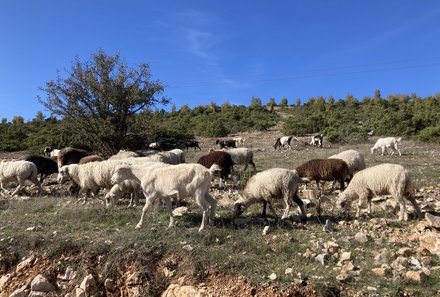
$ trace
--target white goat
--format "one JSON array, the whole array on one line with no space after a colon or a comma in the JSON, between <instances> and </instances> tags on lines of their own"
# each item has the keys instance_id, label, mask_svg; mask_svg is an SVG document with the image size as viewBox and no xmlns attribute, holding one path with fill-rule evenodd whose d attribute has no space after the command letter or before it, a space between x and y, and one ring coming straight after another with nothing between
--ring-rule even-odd
<instances>
[{"instance_id":1,"label":"white goat","mask_svg":"<svg viewBox=\"0 0 440 297\"><path fill-rule=\"evenodd\" d=\"M395 151L397 151L401 157L401 153L398 147L398 143L402 140L401 139L400 137L396 139L395 137L388 137L386 138L379 138L371 149L371 154L373 154L375 150L380 149L381 149L381 155L383 156L385 151L389 149L393 150L392 151L391 155L394 155Z\"/></svg>"},{"instance_id":2,"label":"white goat","mask_svg":"<svg viewBox=\"0 0 440 297\"><path fill-rule=\"evenodd\" d=\"M265 206L268 202L271 210L276 217L276 213L271 202L275 199L283 199L285 205L285 209L281 219L287 218L292 204L294 201L300 207L302 219L306 221L306 212L304 204L297 194L298 190L298 185L301 179L295 170L291 170L282 168L273 168L258 173L250 178L241 194L241 197L234 203L234 212L235 216L239 216L249 206L257 202L263 202L263 213L265 213Z\"/></svg>"},{"instance_id":3,"label":"white goat","mask_svg":"<svg viewBox=\"0 0 440 297\"><path fill-rule=\"evenodd\" d=\"M145 214L158 197L165 200L170 219L169 227L174 227L175 221L172 212L170 197L176 194L180 196L193 196L202 210L202 222L198 232L203 230L208 219L208 212L210 209L209 219L211 222L214 218L217 201L208 193L212 176L213 169L207 169L203 166L199 164L179 164L177 165L154 165L144 169L144 174L141 180L141 186L146 199L142 212L141 218L135 229L138 229L142 226ZM115 172L112 178L113 182L118 183L123 180L130 179L139 181L139 175L134 174L134 171L128 167L121 166ZM216 166L214 170L219 170Z\"/></svg>"},{"instance_id":4,"label":"white goat","mask_svg":"<svg viewBox=\"0 0 440 297\"><path fill-rule=\"evenodd\" d=\"M43 191L40 183L38 180L38 171L36 165L32 162L20 160L21 161L5 161L3 160L0 164L0 187L4 192L8 193L8 191L4 188L4 184L10 182L18 182L19 185L16 188L12 193L11 196L13 196L21 189L25 186L25 181L29 180L37 186L39 196Z\"/></svg>"},{"instance_id":5,"label":"white goat","mask_svg":"<svg viewBox=\"0 0 440 297\"><path fill-rule=\"evenodd\" d=\"M373 195L390 195L400 204L400 209L399 220L408 220L408 214L406 211L406 199L410 201L415 209L419 218L422 217L420 209L413 195L414 189L410 173L403 166L395 164L385 163L362 170L355 174L347 188L338 196L337 203L339 209L343 209L346 202L354 198L359 198L356 217L360 217L360 207L366 202L368 202L368 211L371 215L371 200Z\"/></svg>"},{"instance_id":6,"label":"white goat","mask_svg":"<svg viewBox=\"0 0 440 297\"><path fill-rule=\"evenodd\" d=\"M246 148L232 148L228 149L223 149L220 151L224 151L230 154L234 165L242 165L244 166L243 170L244 172L247 168L250 163L253 167L254 173L256 170L256 166L253 160L253 153L252 149Z\"/></svg>"},{"instance_id":7,"label":"white goat","mask_svg":"<svg viewBox=\"0 0 440 297\"><path fill-rule=\"evenodd\" d=\"M233 139L235 142L237 146L243 146L244 144L245 139L242 137L234 137Z\"/></svg>"}]
</instances>

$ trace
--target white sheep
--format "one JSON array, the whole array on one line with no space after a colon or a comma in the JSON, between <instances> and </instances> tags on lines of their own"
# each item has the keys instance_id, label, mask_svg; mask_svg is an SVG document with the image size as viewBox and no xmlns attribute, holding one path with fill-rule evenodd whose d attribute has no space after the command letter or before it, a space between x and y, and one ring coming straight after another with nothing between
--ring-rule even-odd
<instances>
[{"instance_id":1,"label":"white sheep","mask_svg":"<svg viewBox=\"0 0 440 297\"><path fill-rule=\"evenodd\" d=\"M251 149L247 148L230 148L228 149L222 149L222 151L225 151L230 154L234 165L244 165L244 166L243 170L244 172L247 168L250 163L253 167L254 173L256 170L256 166L253 160L253 152Z\"/></svg>"},{"instance_id":2,"label":"white sheep","mask_svg":"<svg viewBox=\"0 0 440 297\"><path fill-rule=\"evenodd\" d=\"M136 207L139 203L139 195L138 195L141 190L141 188L140 184L132 180L127 180L123 181L118 184L113 185L109 192L105 195L105 199L106 203L107 206L111 206L115 205L118 197L124 193L130 193L131 195L130 203L129 203L128 207Z\"/></svg>"},{"instance_id":3,"label":"white sheep","mask_svg":"<svg viewBox=\"0 0 440 297\"><path fill-rule=\"evenodd\" d=\"M239 216L249 206L257 202L263 202L264 206L263 211L267 202L272 212L276 217L276 213L271 202L275 199L283 199L285 205L285 209L281 219L287 218L289 213L290 207L294 201L299 206L303 220L306 220L306 212L304 204L297 194L298 190L298 185L301 179L295 170L291 170L282 168L272 168L258 173L250 178L241 194L241 196L234 204L234 212L235 216Z\"/></svg>"},{"instance_id":4,"label":"white sheep","mask_svg":"<svg viewBox=\"0 0 440 297\"><path fill-rule=\"evenodd\" d=\"M398 143L401 141L401 137L397 138L393 137L387 137L385 138L379 138L371 149L371 154L373 154L375 150L380 149L381 149L381 155L383 156L385 151L389 149L393 150L392 151L391 155L394 155L395 151L397 151L401 157L401 153L398 147Z\"/></svg>"},{"instance_id":5,"label":"white sheep","mask_svg":"<svg viewBox=\"0 0 440 297\"><path fill-rule=\"evenodd\" d=\"M209 216L209 221L213 221L217 202L208 192L214 169L208 169L199 164L179 164L177 165L154 165L143 169L144 174L141 180L141 186L146 199L142 212L141 218L135 229L138 229L142 226L145 214L157 198L164 199L169 213L170 219L169 227L173 227L175 222L172 212L170 197L177 194L180 196L193 196L202 210L202 222L198 232L203 230L208 219L208 211L210 211ZM136 175L133 170L126 166L120 166L115 172L111 180L116 183L127 179L131 179L139 181L139 171ZM214 170L219 170L216 166Z\"/></svg>"},{"instance_id":6,"label":"white sheep","mask_svg":"<svg viewBox=\"0 0 440 297\"><path fill-rule=\"evenodd\" d=\"M354 173L355 173L366 168L365 162L363 154L358 151L354 150L347 150L331 156L330 155L329 159L340 159L342 160L347 164L349 172L350 178L351 179Z\"/></svg>"},{"instance_id":7,"label":"white sheep","mask_svg":"<svg viewBox=\"0 0 440 297\"><path fill-rule=\"evenodd\" d=\"M156 160L158 161L170 164L174 164L174 165L178 164L185 163L185 154L183 150L179 149L172 149L174 150L158 152L160 153L156 154L160 156L163 158ZM151 158L156 158L154 154ZM157 158L161 158L159 157L157 156Z\"/></svg>"},{"instance_id":8,"label":"white sheep","mask_svg":"<svg viewBox=\"0 0 440 297\"><path fill-rule=\"evenodd\" d=\"M108 160L117 160L131 158L140 157L140 154L136 152L123 150L120 150L118 153L109 157Z\"/></svg>"},{"instance_id":9,"label":"white sheep","mask_svg":"<svg viewBox=\"0 0 440 297\"><path fill-rule=\"evenodd\" d=\"M245 139L242 137L234 137L233 139L235 142L237 146L243 146L244 144Z\"/></svg>"},{"instance_id":10,"label":"white sheep","mask_svg":"<svg viewBox=\"0 0 440 297\"><path fill-rule=\"evenodd\" d=\"M366 202L368 202L368 211L371 215L371 200L373 195L390 195L400 204L400 209L399 220L408 220L408 215L406 211L406 206L405 199L409 200L415 209L419 218L422 217L420 209L413 195L414 189L410 173L403 166L395 164L385 163L362 170L355 174L347 188L337 197L337 204L339 209L343 209L347 201L355 198L359 198L356 217L360 217L360 207Z\"/></svg>"},{"instance_id":11,"label":"white sheep","mask_svg":"<svg viewBox=\"0 0 440 297\"><path fill-rule=\"evenodd\" d=\"M86 203L91 191L95 196L101 188L110 189L112 186L111 181L111 177L116 167L122 163L122 160L106 160L106 161L86 163L87 164L73 164L62 166L59 170L57 180L60 184L70 178L84 191L86 191L86 195L84 203Z\"/></svg>"},{"instance_id":12,"label":"white sheep","mask_svg":"<svg viewBox=\"0 0 440 297\"><path fill-rule=\"evenodd\" d=\"M131 179L120 180L116 180L112 177L110 181L113 185L109 192L105 195L105 199L107 206L111 206L115 204L117 197L123 193L131 193L131 198L130 202L129 207L136 207L139 203L139 198L138 194L141 190L141 180L145 173L145 169L151 166L169 166L171 165L160 162L151 161L148 157L138 158L127 160L116 167L113 173L117 172L115 171L127 170L130 174L124 173L124 176L131 176Z\"/></svg>"},{"instance_id":13,"label":"white sheep","mask_svg":"<svg viewBox=\"0 0 440 297\"><path fill-rule=\"evenodd\" d=\"M3 160L0 164L0 186L3 191L7 193L9 192L4 188L5 184L9 182L18 182L18 185L11 195L13 196L21 189L25 186L25 181L29 180L37 186L39 196L43 191L40 183L38 180L38 170L35 164L29 161L19 160L21 161L5 161Z\"/></svg>"}]
</instances>

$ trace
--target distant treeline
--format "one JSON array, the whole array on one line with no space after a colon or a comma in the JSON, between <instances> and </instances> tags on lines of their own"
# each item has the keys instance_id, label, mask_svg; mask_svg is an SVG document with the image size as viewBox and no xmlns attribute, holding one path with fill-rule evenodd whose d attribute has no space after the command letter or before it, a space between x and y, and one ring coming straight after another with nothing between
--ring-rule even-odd
<instances>
[{"instance_id":1,"label":"distant treeline","mask_svg":"<svg viewBox=\"0 0 440 297\"><path fill-rule=\"evenodd\" d=\"M127 149L142 149L151 142L160 141L175 141L197 137L223 137L233 133L257 131L263 131L282 121L282 134L301 136L312 133L322 133L329 142L356 142L366 140L369 131L376 135L411 136L423 141L440 142L440 95L421 98L415 95L408 96L404 95L389 96L382 98L377 90L374 98L366 97L360 100L352 96L337 100L322 97L312 98L302 105L297 101L295 105L288 105L285 98L279 106L272 99L264 106L258 98L253 98L250 106L238 106L223 103L220 107L213 103L209 105L196 107L192 109L187 106L167 112L163 110L147 111L137 114L133 125L130 129ZM9 122L3 118L0 127L0 151L26 150L40 152L44 146L61 147L72 146L96 151L94 138L74 131L66 119L46 118L39 111L33 120L26 122L18 115Z\"/></svg>"}]
</instances>

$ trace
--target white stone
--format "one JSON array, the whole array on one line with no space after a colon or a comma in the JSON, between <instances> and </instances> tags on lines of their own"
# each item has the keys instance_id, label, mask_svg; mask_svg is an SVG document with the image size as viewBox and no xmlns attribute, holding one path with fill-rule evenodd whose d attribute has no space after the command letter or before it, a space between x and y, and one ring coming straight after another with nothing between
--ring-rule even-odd
<instances>
[{"instance_id":1,"label":"white stone","mask_svg":"<svg viewBox=\"0 0 440 297\"><path fill-rule=\"evenodd\" d=\"M43 275L39 274L32 280L31 285L31 291L48 292L54 291L56 289L55 288Z\"/></svg>"},{"instance_id":2,"label":"white stone","mask_svg":"<svg viewBox=\"0 0 440 297\"><path fill-rule=\"evenodd\" d=\"M96 288L96 282L93 276L94 275L88 274L83 280L80 286L80 290L81 289L85 291L85 293L89 293L90 292Z\"/></svg>"},{"instance_id":3,"label":"white stone","mask_svg":"<svg viewBox=\"0 0 440 297\"><path fill-rule=\"evenodd\" d=\"M277 279L277 275L274 273L273 273L269 275L268 278L273 281Z\"/></svg>"}]
</instances>

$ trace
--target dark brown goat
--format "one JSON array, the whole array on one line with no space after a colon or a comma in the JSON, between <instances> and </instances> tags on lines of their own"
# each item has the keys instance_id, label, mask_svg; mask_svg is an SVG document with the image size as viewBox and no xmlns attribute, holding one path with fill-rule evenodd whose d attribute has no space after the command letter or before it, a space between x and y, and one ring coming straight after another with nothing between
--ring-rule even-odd
<instances>
[{"instance_id":1,"label":"dark brown goat","mask_svg":"<svg viewBox=\"0 0 440 297\"><path fill-rule=\"evenodd\" d=\"M92 162L100 162L105 160L102 156L96 155L88 155L90 156L86 156L80 159L78 164L84 164Z\"/></svg>"}]
</instances>

